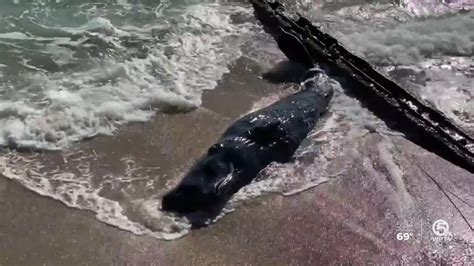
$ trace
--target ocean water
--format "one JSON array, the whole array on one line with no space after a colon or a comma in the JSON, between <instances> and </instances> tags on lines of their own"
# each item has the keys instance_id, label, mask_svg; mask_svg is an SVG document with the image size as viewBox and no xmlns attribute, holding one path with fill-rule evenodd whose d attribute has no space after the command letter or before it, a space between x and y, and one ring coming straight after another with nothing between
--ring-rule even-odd
<instances>
[{"instance_id":1,"label":"ocean water","mask_svg":"<svg viewBox=\"0 0 474 266\"><path fill-rule=\"evenodd\" d=\"M201 107L203 92L214 89L221 78L240 57L249 58L264 68L283 58L255 22L250 5L244 1L148 1L142 0L92 1L0 0L0 173L41 195L56 199L70 207L94 211L98 220L136 234L171 240L186 235L191 227L186 220L159 211L159 194L169 188L168 179L179 179L182 169L176 170L173 177L156 176L154 170L162 165L146 165L132 156L124 156L117 161L118 171L98 170L95 163L108 154L82 152L80 144L97 135L113 136L129 125L139 122L147 123L158 113L192 112ZM426 101L446 113L449 117L469 131L474 132L474 20L473 5L468 1L452 1L448 4L410 0L400 1L315 1L295 0L286 2L336 37L350 49L368 60L385 73ZM358 156L359 140L374 130L384 136L402 137L397 133L389 131L384 124L353 99L345 95L337 83L332 81L336 93L330 112L324 122L314 130L298 151L293 163L269 165L255 182L241 190L217 218L208 223L215 222L247 200L269 193L293 195L343 175ZM400 178L402 174L394 160L392 143L387 141L380 144L380 159L392 175ZM264 106L294 90L288 87L254 103L254 109Z\"/></svg>"},{"instance_id":2,"label":"ocean water","mask_svg":"<svg viewBox=\"0 0 474 266\"><path fill-rule=\"evenodd\" d=\"M211 1L198 3L173 1L159 4L149 1L138 2L116 1L103 2L41 1L19 2L3 1L0 20L1 70L1 102L0 117L2 125L0 136L0 145L36 148L54 150L63 148L79 140L101 134L112 134L120 124L139 121L148 121L155 111L170 108L174 110L185 110L199 106L201 93L216 86L216 82L227 70L226 65L241 56L239 47L249 30L249 25L232 25L230 15L242 13L249 15L250 11L240 6Z\"/></svg>"}]
</instances>

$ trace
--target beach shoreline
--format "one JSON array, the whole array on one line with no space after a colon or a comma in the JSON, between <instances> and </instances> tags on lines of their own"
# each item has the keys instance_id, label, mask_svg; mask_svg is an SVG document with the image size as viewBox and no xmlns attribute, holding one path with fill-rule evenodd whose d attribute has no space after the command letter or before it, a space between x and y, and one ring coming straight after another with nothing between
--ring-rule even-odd
<instances>
[{"instance_id":1,"label":"beach shoreline","mask_svg":"<svg viewBox=\"0 0 474 266\"><path fill-rule=\"evenodd\" d=\"M245 264L266 265L303 265L331 263L355 263L443 262L452 255L460 261L468 262L472 257L474 235L432 182L409 159L415 160L448 187L454 184L472 200L468 193L474 185L471 174L429 153L400 137L392 137L393 144L405 154L398 154L401 169L411 175L401 175L402 180L382 165L366 165L367 158L379 159L379 150L387 148L380 145L381 134L370 134L359 140L360 157L344 175L300 194L289 197L270 195L247 201L233 212L209 227L197 230L178 240L164 241L146 236L139 236L99 222L92 212L69 208L60 202L37 194L6 178L0 177L0 265L62 265L66 264L97 265L123 264L130 265L204 265L212 264L227 265ZM159 114L149 123L127 126L113 137L101 136L80 144L82 149L111 150L106 160L112 170L116 161L123 156L122 149L140 159L142 165L162 164L157 174L169 174L179 172L176 168L184 170L207 148L232 121L252 108L253 103L282 89L280 85L269 84L260 79L262 67L248 59L241 59L233 65L216 88L203 94L203 107L189 113L170 115ZM449 221L457 238L445 247L430 240L430 223L436 218L443 218ZM401 220L411 221L424 230L418 237L419 229L414 234L414 240L409 242L396 241ZM463 205L463 210L470 220L474 220L474 211ZM437 255L431 258L434 249ZM372 174L367 168L375 169Z\"/></svg>"}]
</instances>

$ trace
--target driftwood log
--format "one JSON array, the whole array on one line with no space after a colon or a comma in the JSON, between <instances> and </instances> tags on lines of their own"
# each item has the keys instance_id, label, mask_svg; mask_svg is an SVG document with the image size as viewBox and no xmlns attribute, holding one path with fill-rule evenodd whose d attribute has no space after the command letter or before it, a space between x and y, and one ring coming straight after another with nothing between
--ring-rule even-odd
<instances>
[{"instance_id":1,"label":"driftwood log","mask_svg":"<svg viewBox=\"0 0 474 266\"><path fill-rule=\"evenodd\" d=\"M410 140L422 147L469 171L474 174L474 139L439 111L423 103L407 91L377 71L366 61L346 50L335 38L323 32L300 14L288 14L281 3L264 0L251 0L256 18L262 23L263 29L275 39L280 49L291 61L299 63L308 68L317 63L324 65L330 75L341 83L346 93L358 99L362 104L385 122L392 129L402 132Z\"/></svg>"}]
</instances>

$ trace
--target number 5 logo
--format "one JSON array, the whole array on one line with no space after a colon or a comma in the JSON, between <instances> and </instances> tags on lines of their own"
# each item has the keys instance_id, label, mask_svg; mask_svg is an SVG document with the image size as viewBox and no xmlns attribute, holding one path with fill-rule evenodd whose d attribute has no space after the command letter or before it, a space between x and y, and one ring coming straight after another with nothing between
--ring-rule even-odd
<instances>
[{"instance_id":1,"label":"number 5 logo","mask_svg":"<svg viewBox=\"0 0 474 266\"><path fill-rule=\"evenodd\" d=\"M437 236L447 236L449 233L449 225L446 221L439 219L441 220L437 220L433 223L432 228L433 233Z\"/></svg>"}]
</instances>

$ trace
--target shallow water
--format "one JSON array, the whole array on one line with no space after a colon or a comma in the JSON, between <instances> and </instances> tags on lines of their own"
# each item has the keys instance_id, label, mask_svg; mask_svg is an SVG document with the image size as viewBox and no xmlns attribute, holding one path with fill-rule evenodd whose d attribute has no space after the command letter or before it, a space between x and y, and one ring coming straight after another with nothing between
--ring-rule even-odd
<instances>
[{"instance_id":1,"label":"shallow water","mask_svg":"<svg viewBox=\"0 0 474 266\"><path fill-rule=\"evenodd\" d=\"M264 70L284 58L255 22L249 5L236 1L119 1L97 3L93 1L70 2L66 1L2 1L0 13L0 145L5 147L0 160L1 173L39 194L56 199L71 207L94 211L100 221L140 235L147 235L162 239L176 239L190 231L187 221L159 211L159 196L176 182L192 161L192 158L178 159L177 150L198 140L199 136L190 133L174 138L167 135L150 136L138 131L132 134L139 141L156 145L167 152L156 160L146 159L146 153L121 151L119 145L132 150L133 146L110 140L107 145L93 139L90 147L86 139L98 135L119 135L130 128L124 125L131 122L150 122L157 113L169 118L154 127L165 128L173 124L178 135L192 127L194 116L217 120L216 124L229 124L229 120L201 109L203 92L214 89L223 76L239 58L247 58ZM399 6L384 2L351 4L317 3L310 1L297 1L295 7L323 28L333 34L350 49L364 57L398 82L438 108L467 130L474 130L473 71L474 15L470 12L458 13L459 8L472 7L464 4L451 8L422 5L417 1L408 1ZM250 198L270 193L292 195L344 175L345 171L355 164L361 153L359 147L366 136L375 132L383 137L378 146L379 158L363 161L368 173L377 174L372 162L380 163L397 182L398 193L394 193L401 218L410 208L410 198L400 181L403 174L395 159L397 152L389 138L400 137L398 133L389 131L383 123L338 88L330 112L299 149L292 164L271 164L255 182L238 192L217 220ZM289 86L283 88L273 85L276 93L254 103L254 109L264 106L296 89ZM12 151L7 147L25 147L60 152L26 153ZM175 114L196 109L189 119L178 120ZM258 71L253 70L245 75L259 75Z\"/></svg>"},{"instance_id":2,"label":"shallow water","mask_svg":"<svg viewBox=\"0 0 474 266\"><path fill-rule=\"evenodd\" d=\"M214 88L218 80L228 71L226 66L241 55L239 47L246 38L251 26L244 23L237 25L232 23L231 15L250 16L249 10L237 5L210 1L197 4L190 2L164 2L158 5L152 2L129 3L122 1L98 4L84 1L80 3L61 2L57 3L34 2L29 4L3 4L0 23L1 85L0 121L1 125L0 145L38 148L43 149L61 149L76 141L99 134L112 134L120 124L149 120L158 109L188 110L200 105L202 91Z\"/></svg>"}]
</instances>

